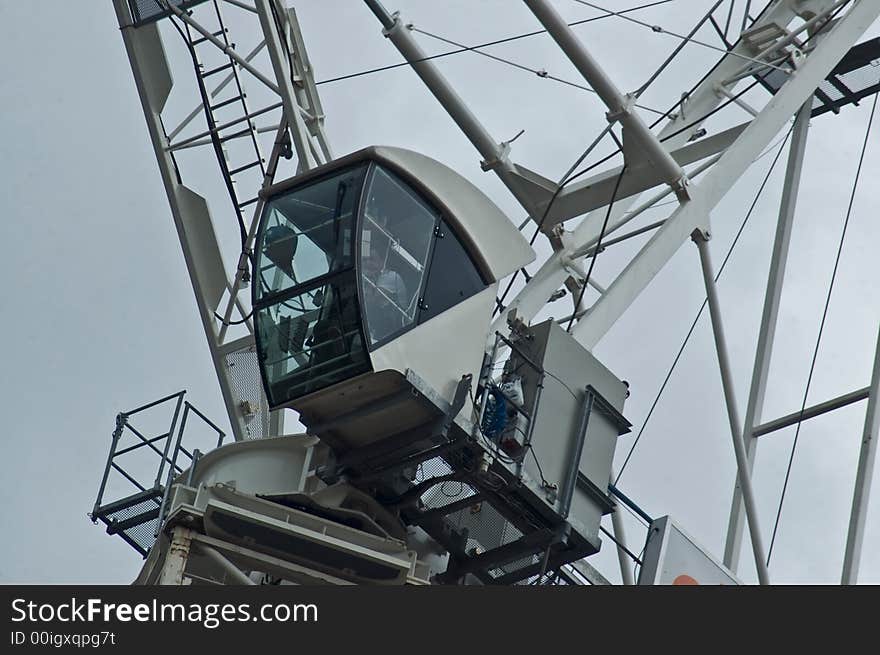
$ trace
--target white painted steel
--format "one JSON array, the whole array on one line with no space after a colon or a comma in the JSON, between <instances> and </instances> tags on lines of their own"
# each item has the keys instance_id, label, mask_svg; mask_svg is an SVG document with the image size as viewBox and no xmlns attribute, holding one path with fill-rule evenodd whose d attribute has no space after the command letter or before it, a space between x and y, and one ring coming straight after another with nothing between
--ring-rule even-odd
<instances>
[{"instance_id":1,"label":"white painted steel","mask_svg":"<svg viewBox=\"0 0 880 655\"><path fill-rule=\"evenodd\" d=\"M488 266L495 282L535 260L536 255L526 240L509 219L483 192L459 173L434 159L410 150L379 145L374 151L381 157L395 164L415 177L449 209L458 227L464 232L464 237L470 241Z\"/></svg>"},{"instance_id":2,"label":"white painted steel","mask_svg":"<svg viewBox=\"0 0 880 655\"><path fill-rule=\"evenodd\" d=\"M812 102L812 97L802 107L798 113L793 130L785 181L768 277L761 322L758 335L752 378L743 428L742 439L746 450L749 476L753 470L756 450L756 440L753 430L761 420L772 352L793 224L795 215L808 134ZM724 555L724 565L736 572L739 557L743 526L741 491L738 481L734 489Z\"/></svg>"},{"instance_id":3,"label":"white painted steel","mask_svg":"<svg viewBox=\"0 0 880 655\"><path fill-rule=\"evenodd\" d=\"M623 95L575 35L572 30L547 0L523 0L569 59L610 110L607 116L609 122L619 121L623 127L623 136L625 145L631 139L634 143L624 150L628 153L638 153L639 163L643 162L655 169L657 175L680 194L686 194L687 178L683 170L652 132L633 106L635 97ZM636 163L627 158L627 164Z\"/></svg>"},{"instance_id":4,"label":"white painted steel","mask_svg":"<svg viewBox=\"0 0 880 655\"><path fill-rule=\"evenodd\" d=\"M113 0L123 39L141 100L145 118L187 267L203 327L235 439L240 440L245 438L244 425L236 403L225 358L219 349L211 299L216 298L216 289L205 289L197 261L214 259L197 255L186 228L194 219L187 214L189 193L178 180L176 167L167 149L168 143L162 126L160 114L171 88L168 68L157 27L152 23L137 28L133 27L127 0Z\"/></svg>"},{"instance_id":5,"label":"white painted steel","mask_svg":"<svg viewBox=\"0 0 880 655\"><path fill-rule=\"evenodd\" d=\"M700 130L706 117L722 103L723 97L718 90L720 84L741 68L743 57L750 58L756 53L748 40L743 38L718 64L682 103L658 135L664 146L673 152L687 145L692 137ZM604 217L605 209L596 209L587 215L573 231L568 245L569 253L562 255L555 253L532 279L513 297L508 306L527 322L534 318L565 278L560 262L595 238ZM789 0L773 0L749 29L755 33L772 25L782 33L800 14L807 18L827 11L834 3L830 0L804 0L793 5ZM809 89L810 94L820 81L867 27L863 25L861 32L856 29L844 33L837 30L822 39L823 43L832 41L834 53L826 55L819 66L814 62L813 66L819 68L828 66L823 74L813 76L815 83ZM686 230L680 230L674 235L665 234L657 250L658 259L670 258L677 248L663 242L673 236L681 243L691 234ZM632 197L617 201L610 217L609 225L614 225L638 199ZM725 192L739 177L733 170L725 169L717 176L715 184L722 184ZM651 279L663 262L658 262L648 266L639 263L639 270ZM791 116L807 96L808 92L802 91L801 99L791 103L792 109L781 113L786 117ZM628 301L620 303L626 307L635 298L631 295ZM860 11L871 13L871 8L862 6ZM771 108L769 104L760 114L764 115ZM570 209L571 216L577 216L576 209ZM495 326L504 329L503 321ZM747 141L753 140L753 131ZM700 222L692 220L694 227ZM606 303L618 301L606 299ZM564 189L560 196L567 195Z\"/></svg>"},{"instance_id":6,"label":"white painted steel","mask_svg":"<svg viewBox=\"0 0 880 655\"><path fill-rule=\"evenodd\" d=\"M737 476L742 492L759 582L764 585L769 584L769 578L757 513L757 506L748 468L748 460L741 436L742 429L735 397L733 380L723 326L723 322L712 263L706 235L698 232L693 235L699 251L713 333L737 467Z\"/></svg>"},{"instance_id":7,"label":"white painted steel","mask_svg":"<svg viewBox=\"0 0 880 655\"><path fill-rule=\"evenodd\" d=\"M799 109L854 43L880 15L880 2L854 2L846 15L840 19L750 125L728 149L700 183L691 185L691 200L683 203L629 264L576 327L574 333L587 348L593 348L633 302L695 229L709 230L709 214L795 112Z\"/></svg>"},{"instance_id":8,"label":"white painted steel","mask_svg":"<svg viewBox=\"0 0 880 655\"><path fill-rule=\"evenodd\" d=\"M880 334L878 339L874 362L870 392L857 469L850 521L845 550L841 583L848 585L857 583L862 550L864 541L877 447L877 440L880 433Z\"/></svg>"}]
</instances>

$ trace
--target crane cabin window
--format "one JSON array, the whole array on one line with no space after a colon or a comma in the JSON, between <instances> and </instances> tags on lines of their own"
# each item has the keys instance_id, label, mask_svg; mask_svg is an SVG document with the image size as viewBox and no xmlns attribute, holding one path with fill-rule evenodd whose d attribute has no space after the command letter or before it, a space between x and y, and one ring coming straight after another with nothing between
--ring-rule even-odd
<instances>
[{"instance_id":1,"label":"crane cabin window","mask_svg":"<svg viewBox=\"0 0 880 655\"><path fill-rule=\"evenodd\" d=\"M459 238L446 222L442 221L436 229L429 273L422 295L423 299L419 322L425 322L487 288L488 283L484 281Z\"/></svg>"},{"instance_id":2,"label":"crane cabin window","mask_svg":"<svg viewBox=\"0 0 880 655\"><path fill-rule=\"evenodd\" d=\"M363 338L354 264L354 231L367 164L363 164L309 182L267 200L257 241L253 298L255 310L255 332L261 371L270 406L274 407L371 370Z\"/></svg>"},{"instance_id":3,"label":"crane cabin window","mask_svg":"<svg viewBox=\"0 0 880 655\"><path fill-rule=\"evenodd\" d=\"M372 370L369 353L469 298L487 287L465 245L452 226L456 217L443 214L404 174L376 160L339 168L320 177L308 176L294 187L281 187L267 198L257 238L252 286L256 341L265 390L272 408L287 405L299 398Z\"/></svg>"},{"instance_id":4,"label":"crane cabin window","mask_svg":"<svg viewBox=\"0 0 880 655\"><path fill-rule=\"evenodd\" d=\"M370 367L362 339L354 273L348 272L327 278L324 282L258 310L257 316L258 342L262 366L267 383L266 388L271 405L276 406L368 371Z\"/></svg>"},{"instance_id":5,"label":"crane cabin window","mask_svg":"<svg viewBox=\"0 0 880 655\"><path fill-rule=\"evenodd\" d=\"M405 183L392 173L380 166L375 166L367 183L360 238L360 253L361 289L363 300L366 329L371 348L383 343L417 323L420 308L419 303L427 273L434 231L440 219L439 213L432 208Z\"/></svg>"},{"instance_id":6,"label":"crane cabin window","mask_svg":"<svg viewBox=\"0 0 880 655\"><path fill-rule=\"evenodd\" d=\"M267 203L257 251L256 267L259 278L255 297L256 301L281 293L327 274L353 267L353 226L366 167L362 165L294 190L272 199Z\"/></svg>"}]
</instances>

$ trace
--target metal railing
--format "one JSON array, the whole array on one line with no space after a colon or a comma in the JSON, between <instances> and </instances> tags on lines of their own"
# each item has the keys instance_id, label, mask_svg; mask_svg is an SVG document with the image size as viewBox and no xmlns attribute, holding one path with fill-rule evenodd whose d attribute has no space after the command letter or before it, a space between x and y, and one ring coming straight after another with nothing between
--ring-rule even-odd
<instances>
[{"instance_id":1,"label":"metal railing","mask_svg":"<svg viewBox=\"0 0 880 655\"><path fill-rule=\"evenodd\" d=\"M110 449L93 509L89 516L94 523L100 520L107 525L108 534L117 534L144 556L160 533L164 520L170 489L176 476L181 475L189 467L189 481L202 454L198 449L189 449L183 444L188 420L191 413L204 422L217 435L216 448L223 444L225 433L199 410L186 400L184 390L118 415L112 436ZM170 409L171 416L169 428L154 436L146 436L143 431L134 425L132 418L152 410ZM142 465L135 471L125 460L132 461L132 453L151 453L159 457L155 477L151 473L145 483ZM109 502L105 499L110 481L117 488L119 483L130 488L132 492ZM122 446L126 439L135 443Z\"/></svg>"}]
</instances>

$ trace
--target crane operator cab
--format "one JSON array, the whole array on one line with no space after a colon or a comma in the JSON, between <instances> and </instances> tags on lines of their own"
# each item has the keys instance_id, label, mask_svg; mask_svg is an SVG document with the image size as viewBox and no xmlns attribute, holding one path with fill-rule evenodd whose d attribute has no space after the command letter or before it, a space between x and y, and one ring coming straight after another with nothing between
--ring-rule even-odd
<instances>
[{"instance_id":1,"label":"crane operator cab","mask_svg":"<svg viewBox=\"0 0 880 655\"><path fill-rule=\"evenodd\" d=\"M510 337L489 332L500 279L532 262L536 254L510 220L479 190L456 172L428 157L398 148L370 147L267 189L257 239L253 291L256 343L264 386L271 408L295 408L308 431L324 445L310 460L317 480L329 486L349 485L371 498L405 527L422 530L448 554L447 583L473 576L484 583L504 584L529 578L547 562L557 567L599 551L600 518L613 509L607 486L617 437L630 426L621 415L626 386L552 320L532 327L512 319Z\"/></svg>"},{"instance_id":2,"label":"crane operator cab","mask_svg":"<svg viewBox=\"0 0 880 655\"><path fill-rule=\"evenodd\" d=\"M430 420L430 412L412 399L420 393L438 395L434 399L451 403L462 376L478 374L487 343L491 314L499 280L533 260L535 255L523 237L493 202L462 176L436 161L418 153L391 147L370 147L264 190L265 207L258 233L252 291L260 366L267 397L272 408L290 407L300 412L302 422L336 452L355 450Z\"/></svg>"}]
</instances>

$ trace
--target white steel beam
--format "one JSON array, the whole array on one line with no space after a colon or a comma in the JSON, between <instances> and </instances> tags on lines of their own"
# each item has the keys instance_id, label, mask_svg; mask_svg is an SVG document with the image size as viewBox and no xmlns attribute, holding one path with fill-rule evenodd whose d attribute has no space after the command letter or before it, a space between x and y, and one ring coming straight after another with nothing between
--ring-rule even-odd
<instances>
[{"instance_id":1,"label":"white steel beam","mask_svg":"<svg viewBox=\"0 0 880 655\"><path fill-rule=\"evenodd\" d=\"M626 211L612 221L610 220L604 236L607 237L620 229L643 213L656 205L672 193L671 188L666 188L631 210ZM594 252L601 229L597 224L595 231L589 233L589 238L584 238L587 232L581 232L581 238L574 237L573 240L579 244L577 249L570 255L575 259L585 256ZM689 175L690 179L694 179L712 167L722 156L719 154L712 157L693 169ZM603 246L610 243L607 239L603 239Z\"/></svg>"},{"instance_id":2,"label":"white steel beam","mask_svg":"<svg viewBox=\"0 0 880 655\"><path fill-rule=\"evenodd\" d=\"M705 119L717 109L723 100L718 85L742 67L743 57L750 58L759 51L747 34L715 67L685 99L678 110L658 135L664 146L673 152L685 146L701 128ZM585 217L572 233L567 253L555 253L525 287L518 292L508 305L510 309L516 309L518 316L527 322L534 318L567 276L560 263L596 237L604 217L604 210L596 209ZM824 16L834 4L833 0L805 0L795 3L788 0L773 0L750 27L748 33L773 33L784 34L789 24L801 15L805 20L820 15ZM613 226L637 199L632 197L616 201L608 224ZM505 332L506 328L503 320L492 327ZM571 210L573 217L579 214L574 206ZM855 41L855 37L851 37L846 47ZM683 230L682 237L686 239L689 233Z\"/></svg>"},{"instance_id":3,"label":"white steel beam","mask_svg":"<svg viewBox=\"0 0 880 655\"><path fill-rule=\"evenodd\" d=\"M508 311L515 310L518 316L530 321L546 305L545 294L548 299L563 283L570 274L576 274L583 269L577 260L592 252L597 241L599 232L599 226L590 221L588 228L595 228L595 232L577 229L573 235L562 234L563 248L556 250L532 277L527 286L508 307L492 324L491 331L505 333L507 329L506 318ZM606 237L612 234L671 194L673 189L667 187L631 211L619 210L616 203L613 210L605 233ZM721 155L715 155L690 172L690 178L695 179L718 161ZM579 234L589 234L589 238L579 238ZM576 313L578 318L584 315L585 311ZM603 287L602 294L608 290Z\"/></svg>"},{"instance_id":4,"label":"white steel beam","mask_svg":"<svg viewBox=\"0 0 880 655\"><path fill-rule=\"evenodd\" d=\"M246 575L242 571L219 552L210 546L197 541L199 551L201 552L229 576L234 584L246 586L253 586L257 584Z\"/></svg>"},{"instance_id":5,"label":"white steel beam","mask_svg":"<svg viewBox=\"0 0 880 655\"><path fill-rule=\"evenodd\" d=\"M810 98L817 87L855 42L880 15L880 3L868 0L854 0L849 10L820 41L816 47L789 79L698 185L691 185L691 200L684 202L629 264L575 328L574 335L588 348L595 346L696 228L708 231L709 214L795 112Z\"/></svg>"},{"instance_id":6,"label":"white steel beam","mask_svg":"<svg viewBox=\"0 0 880 655\"><path fill-rule=\"evenodd\" d=\"M769 584L769 577L760 530L754 493L748 469L748 461L742 439L742 428L735 398L733 380L723 327L723 323L712 264L706 234L698 230L693 236L698 248L706 291L713 334L719 366L737 467L737 476L742 492L759 582L764 585Z\"/></svg>"},{"instance_id":7,"label":"white steel beam","mask_svg":"<svg viewBox=\"0 0 880 655\"><path fill-rule=\"evenodd\" d=\"M864 539L877 445L878 433L880 433L880 335L878 335L868 404L861 445L845 552L841 583L848 585L857 583L862 548Z\"/></svg>"},{"instance_id":8,"label":"white steel beam","mask_svg":"<svg viewBox=\"0 0 880 655\"><path fill-rule=\"evenodd\" d=\"M191 244L187 231L187 224L190 217L187 212L187 199L195 195L178 181L177 170L168 150L168 142L162 126L160 115L172 86L157 27L154 23L137 28L133 26L127 0L114 0L114 5L134 78L140 96L146 122L157 160L193 289L200 319L204 329L226 409L235 439L242 440L246 437L241 415L237 407L225 358L219 347L213 313L216 307L213 303L214 292L206 288L196 264L197 248L206 244Z\"/></svg>"},{"instance_id":9,"label":"white steel beam","mask_svg":"<svg viewBox=\"0 0 880 655\"><path fill-rule=\"evenodd\" d=\"M267 47L278 84L277 91L281 98L292 135L292 139L298 158L300 172L314 168L317 164L311 150L308 146L309 136L306 126L300 111L300 107L293 84L289 60L282 48L281 38L278 32L270 4L270 0L256 0L256 6Z\"/></svg>"},{"instance_id":10,"label":"white steel beam","mask_svg":"<svg viewBox=\"0 0 880 655\"><path fill-rule=\"evenodd\" d=\"M798 411L756 426L753 431L753 436L757 438L769 435L785 428L855 403L868 399L870 395L870 386L842 395L806 408L802 411Z\"/></svg>"},{"instance_id":11,"label":"white steel beam","mask_svg":"<svg viewBox=\"0 0 880 655\"><path fill-rule=\"evenodd\" d=\"M621 122L626 154L633 151L638 152L639 162L627 159L627 164L632 167L639 163L651 167L661 179L672 187L681 198L686 196L687 177L684 171L652 132L633 106L635 99L634 95L624 96L593 58L564 20L547 0L524 0L528 8L532 11L554 40L609 109L607 116L609 122Z\"/></svg>"},{"instance_id":12,"label":"white steel beam","mask_svg":"<svg viewBox=\"0 0 880 655\"><path fill-rule=\"evenodd\" d=\"M484 170L493 170L529 215L533 217L537 214L536 204L539 199L536 194L534 185L523 179L522 173L509 159L509 144L496 142L433 62L428 58L398 14L389 14L378 0L364 0L383 26L383 33L395 46L483 158L481 165Z\"/></svg>"},{"instance_id":13,"label":"white steel beam","mask_svg":"<svg viewBox=\"0 0 880 655\"><path fill-rule=\"evenodd\" d=\"M583 214L606 206L623 167L616 167L569 186L560 192L547 212L542 228L545 232L557 224ZM680 165L684 166L701 160L723 151L732 144L747 126L746 123L728 129L718 134L684 146L671 153L671 157ZM639 194L662 183L659 173L649 162L640 162L632 167L628 165L618 189L618 200ZM549 198L537 205L543 214L551 202Z\"/></svg>"},{"instance_id":14,"label":"white steel beam","mask_svg":"<svg viewBox=\"0 0 880 655\"><path fill-rule=\"evenodd\" d=\"M300 106L307 110L310 117L306 117L306 124L312 137L309 142L316 160L326 162L332 160L334 156L325 132L324 122L325 118L323 107L318 93L313 70L301 32L295 10L291 7L285 11L282 0L272 0L281 24L281 37L286 47L289 58L297 100Z\"/></svg>"},{"instance_id":15,"label":"white steel beam","mask_svg":"<svg viewBox=\"0 0 880 655\"><path fill-rule=\"evenodd\" d=\"M753 430L761 419L785 274L789 248L806 148L812 104L812 96L801 108L795 121L776 232L769 271L761 322L758 335L752 378L743 428L742 439L746 449L748 475L753 471L756 449L756 438ZM735 485L723 559L726 566L736 573L739 558L743 524L741 489L738 480Z\"/></svg>"},{"instance_id":16,"label":"white steel beam","mask_svg":"<svg viewBox=\"0 0 880 655\"><path fill-rule=\"evenodd\" d=\"M627 554L624 548L626 541L625 530L621 514L620 506L618 505L612 512L612 526L615 538L621 545L617 546L618 563L620 567L623 585L632 586L635 584L633 572L631 566L632 563Z\"/></svg>"}]
</instances>

